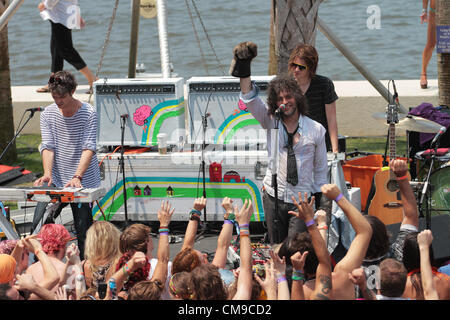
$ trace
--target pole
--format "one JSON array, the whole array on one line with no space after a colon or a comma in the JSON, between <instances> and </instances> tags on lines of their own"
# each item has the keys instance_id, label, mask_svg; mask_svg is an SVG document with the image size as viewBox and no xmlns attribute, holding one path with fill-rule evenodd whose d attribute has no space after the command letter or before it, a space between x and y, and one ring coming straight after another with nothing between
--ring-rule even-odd
<instances>
[{"instance_id":1,"label":"pole","mask_svg":"<svg viewBox=\"0 0 450 320\"><path fill-rule=\"evenodd\" d=\"M17 11L24 1L25 0L14 0L6 9L0 18L0 31L6 26L9 20L15 13Z\"/></svg>"},{"instance_id":2,"label":"pole","mask_svg":"<svg viewBox=\"0 0 450 320\"><path fill-rule=\"evenodd\" d=\"M157 0L157 12L158 28L159 34L160 50L161 62L162 78L169 78L171 74L170 67L169 56L167 31L166 14L165 0Z\"/></svg>"},{"instance_id":3,"label":"pole","mask_svg":"<svg viewBox=\"0 0 450 320\"><path fill-rule=\"evenodd\" d=\"M130 42L129 61L128 74L128 78L135 78L136 74L137 50L138 43L139 23L140 0L133 0L132 3L131 27Z\"/></svg>"},{"instance_id":4,"label":"pole","mask_svg":"<svg viewBox=\"0 0 450 320\"><path fill-rule=\"evenodd\" d=\"M389 104L392 100L392 96L385 86L366 68L363 64L350 50L324 22L317 16L317 25L319 29L330 41L355 67L372 85L384 98ZM402 113L407 114L408 112L403 106L399 105L399 111Z\"/></svg>"}]
</instances>

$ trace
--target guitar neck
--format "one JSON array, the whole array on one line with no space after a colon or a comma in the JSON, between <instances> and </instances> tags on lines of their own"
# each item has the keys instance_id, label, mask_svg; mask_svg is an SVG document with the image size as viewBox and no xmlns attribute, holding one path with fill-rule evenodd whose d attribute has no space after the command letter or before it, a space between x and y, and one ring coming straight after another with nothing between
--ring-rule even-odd
<instances>
[{"instance_id":1,"label":"guitar neck","mask_svg":"<svg viewBox=\"0 0 450 320\"><path fill-rule=\"evenodd\" d=\"M396 157L396 138L395 125L396 124L392 123L390 124L389 125L389 157L390 161L394 160ZM390 175L392 175L392 171L391 173L390 171ZM393 178L392 176L390 177Z\"/></svg>"}]
</instances>

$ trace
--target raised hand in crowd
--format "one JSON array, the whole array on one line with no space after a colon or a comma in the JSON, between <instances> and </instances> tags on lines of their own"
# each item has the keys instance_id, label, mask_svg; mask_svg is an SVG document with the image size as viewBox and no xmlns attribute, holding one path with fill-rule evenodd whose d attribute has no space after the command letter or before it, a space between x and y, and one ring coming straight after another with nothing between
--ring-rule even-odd
<instances>
[{"instance_id":1,"label":"raised hand in crowd","mask_svg":"<svg viewBox=\"0 0 450 320\"><path fill-rule=\"evenodd\" d=\"M202 196L201 198L196 198L194 201L193 207L189 214L190 218L186 229L184 241L181 250L188 248L193 248L194 246L196 235L198 230L198 226L201 220L202 210L206 207L207 199Z\"/></svg>"},{"instance_id":2,"label":"raised hand in crowd","mask_svg":"<svg viewBox=\"0 0 450 320\"><path fill-rule=\"evenodd\" d=\"M239 224L240 236L240 270L237 285L237 290L233 300L249 300L251 297L253 276L252 273L252 256L250 236L249 225L253 211L252 201L245 199L243 206L236 214L236 220Z\"/></svg>"},{"instance_id":3,"label":"raised hand in crowd","mask_svg":"<svg viewBox=\"0 0 450 320\"><path fill-rule=\"evenodd\" d=\"M431 230L424 230L417 235L417 242L419 247L420 255L420 261L421 279L424 296L425 300L439 300L439 296L434 283L433 278L432 268L430 260L430 246L433 240L433 236Z\"/></svg>"},{"instance_id":4,"label":"raised hand in crowd","mask_svg":"<svg viewBox=\"0 0 450 320\"><path fill-rule=\"evenodd\" d=\"M353 228L356 234L346 254L336 265L333 272L332 278L333 288L333 299L344 300L353 300L355 296L355 290L354 285L350 280L348 274L352 272L355 269L360 267L364 258L372 236L372 229L366 218L361 213L353 204L344 197L336 184L326 184L321 187L322 192L329 200L334 200L343 211Z\"/></svg>"},{"instance_id":5,"label":"raised hand in crowd","mask_svg":"<svg viewBox=\"0 0 450 320\"><path fill-rule=\"evenodd\" d=\"M355 269L349 273L349 280L356 286L358 286L362 293L363 298L366 300L376 300L376 298L373 292L367 286L367 281L365 273L363 268L357 268Z\"/></svg>"},{"instance_id":6,"label":"raised hand in crowd","mask_svg":"<svg viewBox=\"0 0 450 320\"><path fill-rule=\"evenodd\" d=\"M298 196L299 196L298 203L294 196L292 199L294 204L297 208L299 212L291 211L287 212L304 221L310 234L313 247L319 263L316 270L316 278L314 291L310 297L310 299L331 299L332 295L331 263L326 243L320 234L314 219L314 208L315 199L314 195L308 203L307 193L304 194L304 198L303 200L302 195L299 191ZM337 193L336 197L340 194L340 190L333 188L329 190L325 188L329 195L333 195ZM326 194L326 192L322 189L322 193Z\"/></svg>"},{"instance_id":7,"label":"raised hand in crowd","mask_svg":"<svg viewBox=\"0 0 450 320\"><path fill-rule=\"evenodd\" d=\"M403 213L403 219L401 224L406 224L414 226L418 228L419 225L417 200L413 190L409 182L410 177L408 171L408 163L404 160L398 159L394 159L390 161L389 166L392 170L397 178L397 182L400 189L400 193L402 201Z\"/></svg>"},{"instance_id":8,"label":"raised hand in crowd","mask_svg":"<svg viewBox=\"0 0 450 320\"><path fill-rule=\"evenodd\" d=\"M216 251L213 259L212 264L220 268L225 268L227 261L227 257L228 249L231 243L232 235L234 226L233 222L235 219L238 208L236 205L233 208L233 201L230 197L225 197L222 201L222 206L225 210L224 219L224 223L221 231L218 238Z\"/></svg>"},{"instance_id":9,"label":"raised hand in crowd","mask_svg":"<svg viewBox=\"0 0 450 320\"><path fill-rule=\"evenodd\" d=\"M298 251L294 254L290 258L293 268L291 295L291 300L305 300L305 297L303 287L305 280L304 271L304 267L308 253L308 250L302 253Z\"/></svg>"},{"instance_id":10,"label":"raised hand in crowd","mask_svg":"<svg viewBox=\"0 0 450 320\"><path fill-rule=\"evenodd\" d=\"M265 292L267 297L267 300L277 300L278 298L277 277L276 279L274 264L273 259L270 259L265 262L265 275L264 279L262 279L255 273L254 275L255 279L259 284Z\"/></svg>"},{"instance_id":11,"label":"raised hand in crowd","mask_svg":"<svg viewBox=\"0 0 450 320\"><path fill-rule=\"evenodd\" d=\"M278 293L277 296L278 300L290 300L290 295L288 283L286 277L286 267L285 256L281 259L278 254L274 253L271 249L270 254L271 258L274 263L274 266L277 284L277 289Z\"/></svg>"}]
</instances>

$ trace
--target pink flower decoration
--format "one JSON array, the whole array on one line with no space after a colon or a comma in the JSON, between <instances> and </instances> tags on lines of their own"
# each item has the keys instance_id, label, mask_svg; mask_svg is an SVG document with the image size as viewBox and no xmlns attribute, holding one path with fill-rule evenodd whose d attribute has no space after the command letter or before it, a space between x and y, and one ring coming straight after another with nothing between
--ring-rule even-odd
<instances>
[{"instance_id":1,"label":"pink flower decoration","mask_svg":"<svg viewBox=\"0 0 450 320\"><path fill-rule=\"evenodd\" d=\"M135 111L133 114L133 120L138 126L142 126L146 123L146 119L151 115L151 110L150 106L146 105L142 105L142 106L135 110Z\"/></svg>"},{"instance_id":2,"label":"pink flower decoration","mask_svg":"<svg viewBox=\"0 0 450 320\"><path fill-rule=\"evenodd\" d=\"M246 110L247 108L246 104L241 100L239 100L238 105L239 109L242 110Z\"/></svg>"}]
</instances>

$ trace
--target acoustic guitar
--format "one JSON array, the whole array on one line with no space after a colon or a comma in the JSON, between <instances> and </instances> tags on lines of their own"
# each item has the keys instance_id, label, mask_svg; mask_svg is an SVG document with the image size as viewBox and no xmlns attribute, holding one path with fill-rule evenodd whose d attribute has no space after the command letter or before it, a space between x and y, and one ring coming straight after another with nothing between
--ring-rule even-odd
<instances>
[{"instance_id":1,"label":"acoustic guitar","mask_svg":"<svg viewBox=\"0 0 450 320\"><path fill-rule=\"evenodd\" d=\"M397 223L400 223L403 219L403 208L399 185L398 184L395 173L388 167L383 167L376 172L374 176L375 193L368 210L368 214L377 217L386 225ZM389 138L389 160L396 159L396 141L395 126L398 121L398 105L394 104L389 104L387 110L387 121L389 125L388 140ZM408 181L412 180L408 171Z\"/></svg>"}]
</instances>

